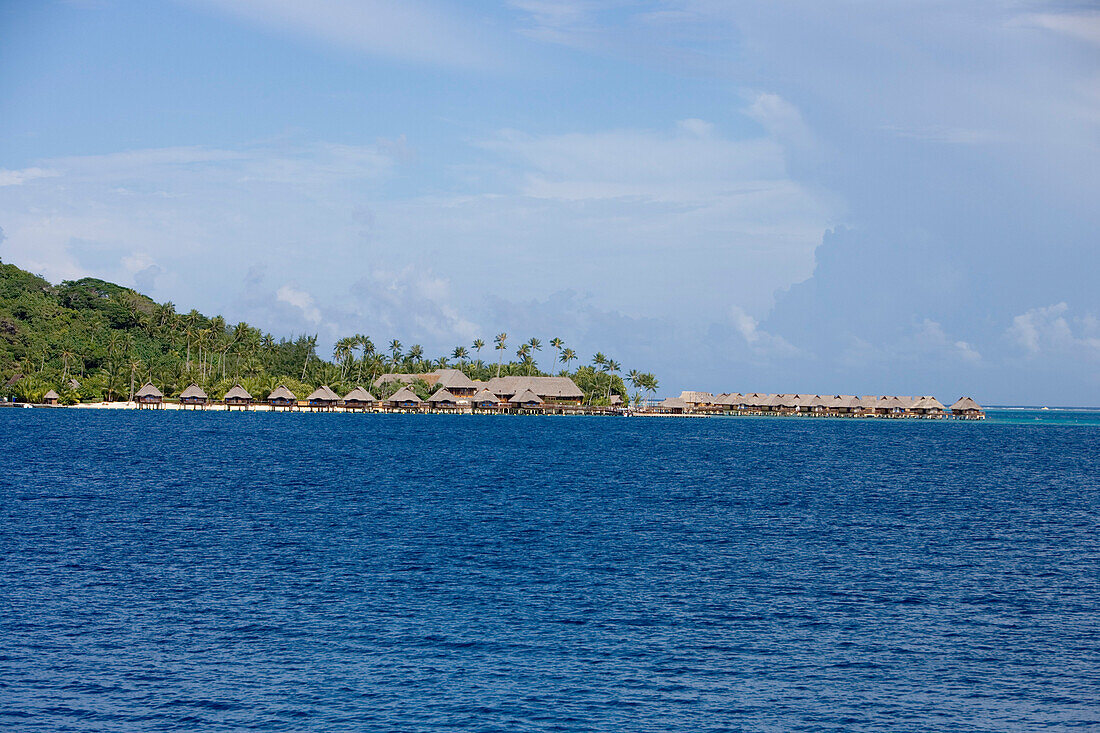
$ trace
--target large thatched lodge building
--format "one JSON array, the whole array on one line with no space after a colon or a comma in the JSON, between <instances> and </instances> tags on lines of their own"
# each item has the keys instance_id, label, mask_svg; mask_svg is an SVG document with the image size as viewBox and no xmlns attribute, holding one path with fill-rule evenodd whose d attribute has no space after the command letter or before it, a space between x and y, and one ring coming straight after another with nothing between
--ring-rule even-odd
<instances>
[{"instance_id":1,"label":"large thatched lodge building","mask_svg":"<svg viewBox=\"0 0 1100 733\"><path fill-rule=\"evenodd\" d=\"M678 397L665 399L654 407L656 412L666 414L725 414L852 417L933 418L984 419L985 413L971 397L964 397L947 407L932 396L873 396L745 393L726 393L715 395L707 392L685 391Z\"/></svg>"}]
</instances>

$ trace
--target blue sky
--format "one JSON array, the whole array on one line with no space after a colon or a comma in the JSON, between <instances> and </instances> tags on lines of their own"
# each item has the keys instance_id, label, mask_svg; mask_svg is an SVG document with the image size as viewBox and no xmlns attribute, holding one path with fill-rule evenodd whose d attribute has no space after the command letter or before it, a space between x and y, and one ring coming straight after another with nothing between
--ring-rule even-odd
<instances>
[{"instance_id":1,"label":"blue sky","mask_svg":"<svg viewBox=\"0 0 1100 733\"><path fill-rule=\"evenodd\" d=\"M316 331L324 342L354 331L441 351L506 330L515 339L560 337L583 355L602 349L630 368L656 371L665 394L685 388L733 391L971 395L986 403L1100 404L1100 13L1084 2L723 2L716 0L519 0L490 3L370 0L200 0L165 2L86 1L0 3L0 258L57 280L92 275L135 286L156 298L254 323L279 335Z\"/></svg>"}]
</instances>

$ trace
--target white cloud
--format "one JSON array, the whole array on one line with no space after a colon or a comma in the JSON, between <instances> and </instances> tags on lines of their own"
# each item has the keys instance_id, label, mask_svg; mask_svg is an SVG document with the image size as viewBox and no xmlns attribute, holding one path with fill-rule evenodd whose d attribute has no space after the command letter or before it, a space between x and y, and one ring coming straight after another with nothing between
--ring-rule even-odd
<instances>
[{"instance_id":1,"label":"white cloud","mask_svg":"<svg viewBox=\"0 0 1100 733\"><path fill-rule=\"evenodd\" d=\"M57 172L52 170L35 167L21 169L6 169L0 168L0 187L20 185L32 180L57 176Z\"/></svg>"},{"instance_id":2,"label":"white cloud","mask_svg":"<svg viewBox=\"0 0 1100 733\"><path fill-rule=\"evenodd\" d=\"M780 336L768 333L760 329L758 321L738 306L731 306L730 311L730 319L734 329L742 337L752 353L757 356L766 357L788 357L798 355L801 351Z\"/></svg>"},{"instance_id":3,"label":"white cloud","mask_svg":"<svg viewBox=\"0 0 1100 733\"><path fill-rule=\"evenodd\" d=\"M312 295L288 284L280 287L276 294L278 301L292 306L301 310L306 320L315 325L319 325L322 320L321 311L316 305Z\"/></svg>"},{"instance_id":4,"label":"white cloud","mask_svg":"<svg viewBox=\"0 0 1100 733\"><path fill-rule=\"evenodd\" d=\"M1100 327L1095 316L1089 314L1079 317L1069 317L1069 306L1065 301L1047 306L1034 308L1014 317L1006 332L1008 338L1032 356L1047 352L1078 353L1100 357Z\"/></svg>"}]
</instances>

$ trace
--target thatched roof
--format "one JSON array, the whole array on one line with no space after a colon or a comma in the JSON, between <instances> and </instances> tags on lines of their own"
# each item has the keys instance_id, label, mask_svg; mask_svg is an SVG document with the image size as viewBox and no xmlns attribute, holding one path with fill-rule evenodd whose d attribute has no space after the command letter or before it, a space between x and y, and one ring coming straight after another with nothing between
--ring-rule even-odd
<instances>
[{"instance_id":1,"label":"thatched roof","mask_svg":"<svg viewBox=\"0 0 1100 733\"><path fill-rule=\"evenodd\" d=\"M682 391L680 397L685 403L700 405L714 404L714 395L708 392L694 391Z\"/></svg>"},{"instance_id":2,"label":"thatched roof","mask_svg":"<svg viewBox=\"0 0 1100 733\"><path fill-rule=\"evenodd\" d=\"M252 395L240 385L236 384L231 389L226 392L223 399L229 400L230 399L237 399L250 400L252 399Z\"/></svg>"},{"instance_id":3,"label":"thatched roof","mask_svg":"<svg viewBox=\"0 0 1100 733\"><path fill-rule=\"evenodd\" d=\"M429 403L450 403L457 404L458 399L455 395L445 388L444 388L437 391L430 396L428 400Z\"/></svg>"},{"instance_id":4,"label":"thatched roof","mask_svg":"<svg viewBox=\"0 0 1100 733\"><path fill-rule=\"evenodd\" d=\"M935 398L931 396L923 396L916 400L912 406L912 409L933 410L943 410L944 406Z\"/></svg>"},{"instance_id":5,"label":"thatched roof","mask_svg":"<svg viewBox=\"0 0 1100 733\"><path fill-rule=\"evenodd\" d=\"M488 390L484 388L471 398L472 403L481 404L488 402L494 404L499 404L499 399Z\"/></svg>"},{"instance_id":6,"label":"thatched roof","mask_svg":"<svg viewBox=\"0 0 1100 733\"><path fill-rule=\"evenodd\" d=\"M308 401L338 401L340 398L333 390L326 385L322 385L311 393L307 398Z\"/></svg>"},{"instance_id":7,"label":"thatched roof","mask_svg":"<svg viewBox=\"0 0 1100 733\"><path fill-rule=\"evenodd\" d=\"M848 409L859 409L862 405L861 400L851 395L839 395L834 397L830 405L831 408Z\"/></svg>"},{"instance_id":8,"label":"thatched roof","mask_svg":"<svg viewBox=\"0 0 1100 733\"><path fill-rule=\"evenodd\" d=\"M195 384L190 384L180 395L180 399L208 399L208 396L202 388Z\"/></svg>"},{"instance_id":9,"label":"thatched roof","mask_svg":"<svg viewBox=\"0 0 1100 733\"><path fill-rule=\"evenodd\" d=\"M146 383L136 394L135 397L141 398L146 397L154 397L163 398L163 395L161 391L150 383Z\"/></svg>"},{"instance_id":10,"label":"thatched roof","mask_svg":"<svg viewBox=\"0 0 1100 733\"><path fill-rule=\"evenodd\" d=\"M879 399L879 396L869 395L859 397L859 406L863 408L872 408L876 407Z\"/></svg>"},{"instance_id":11,"label":"thatched roof","mask_svg":"<svg viewBox=\"0 0 1100 733\"><path fill-rule=\"evenodd\" d=\"M421 403L422 401L412 390L407 387L403 387L389 397L386 401L390 403L397 403L408 402Z\"/></svg>"},{"instance_id":12,"label":"thatched roof","mask_svg":"<svg viewBox=\"0 0 1100 733\"><path fill-rule=\"evenodd\" d=\"M373 395L360 386L357 386L346 395L343 398L345 402L370 402L372 403L377 401Z\"/></svg>"},{"instance_id":13,"label":"thatched roof","mask_svg":"<svg viewBox=\"0 0 1100 733\"><path fill-rule=\"evenodd\" d=\"M474 389L478 386L459 369L441 369L436 371L437 379L436 384L445 389L453 388L464 389Z\"/></svg>"},{"instance_id":14,"label":"thatched roof","mask_svg":"<svg viewBox=\"0 0 1100 733\"><path fill-rule=\"evenodd\" d=\"M962 411L969 410L982 410L979 404L970 397L961 397L954 403L950 407L951 410L958 410Z\"/></svg>"},{"instance_id":15,"label":"thatched roof","mask_svg":"<svg viewBox=\"0 0 1100 733\"><path fill-rule=\"evenodd\" d=\"M525 389L525 390L514 396L509 400L510 403L519 404L537 403L540 404L544 401L530 389Z\"/></svg>"},{"instance_id":16,"label":"thatched roof","mask_svg":"<svg viewBox=\"0 0 1100 733\"><path fill-rule=\"evenodd\" d=\"M270 401L279 400L295 401L296 397L288 388L283 385L280 385L269 394L267 399Z\"/></svg>"},{"instance_id":17,"label":"thatched roof","mask_svg":"<svg viewBox=\"0 0 1100 733\"><path fill-rule=\"evenodd\" d=\"M51 389L43 396L44 401L45 400L55 399L54 400L60 399L60 396L55 390Z\"/></svg>"},{"instance_id":18,"label":"thatched roof","mask_svg":"<svg viewBox=\"0 0 1100 733\"><path fill-rule=\"evenodd\" d=\"M659 403L657 407L668 408L666 409L686 408L687 404L684 400L678 397L671 398L667 398Z\"/></svg>"},{"instance_id":19,"label":"thatched roof","mask_svg":"<svg viewBox=\"0 0 1100 733\"><path fill-rule=\"evenodd\" d=\"M585 396L570 377L509 376L493 378L488 381L487 388L499 397L507 397L519 394L526 390L530 390L543 399L580 399Z\"/></svg>"}]
</instances>

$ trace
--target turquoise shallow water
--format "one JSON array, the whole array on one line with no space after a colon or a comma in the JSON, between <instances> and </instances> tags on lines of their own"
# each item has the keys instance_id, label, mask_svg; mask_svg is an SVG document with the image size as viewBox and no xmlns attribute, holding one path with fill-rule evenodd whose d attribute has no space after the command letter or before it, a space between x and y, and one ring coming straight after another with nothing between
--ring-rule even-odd
<instances>
[{"instance_id":1,"label":"turquoise shallow water","mask_svg":"<svg viewBox=\"0 0 1100 733\"><path fill-rule=\"evenodd\" d=\"M1100 428L1093 414L998 412L982 423L902 420L527 418L454 416L127 413L0 409L0 640L0 727L17 730L580 731L1087 730L1100 724Z\"/></svg>"}]
</instances>

